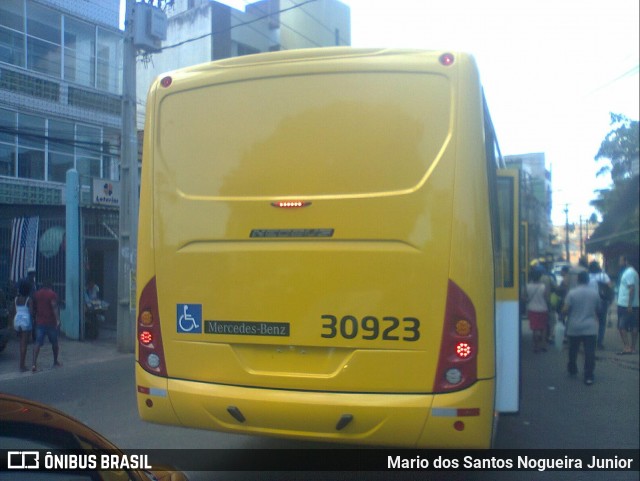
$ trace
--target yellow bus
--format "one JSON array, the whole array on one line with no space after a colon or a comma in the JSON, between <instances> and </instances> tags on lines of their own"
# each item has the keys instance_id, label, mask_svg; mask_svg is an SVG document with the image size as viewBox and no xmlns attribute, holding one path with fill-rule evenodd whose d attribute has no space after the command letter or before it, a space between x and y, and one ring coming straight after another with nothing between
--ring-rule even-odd
<instances>
[{"instance_id":1,"label":"yellow bus","mask_svg":"<svg viewBox=\"0 0 640 481\"><path fill-rule=\"evenodd\" d=\"M468 54L427 51L332 48L268 53L218 61L167 73L151 86L147 103L141 184L137 275L138 288L136 367L137 401L140 416L147 421L239 433L347 443L415 447L490 447L499 400L517 397L513 375L500 381L496 360L509 363L518 341L495 332L501 325L518 326L518 319L496 320L500 296L495 283L517 282L516 250L507 245L516 241L499 230L509 227L510 217L495 206L500 199L497 172L502 166L475 62ZM502 275L508 265L516 267L515 275ZM510 350L502 352L496 338Z\"/></svg>"}]
</instances>

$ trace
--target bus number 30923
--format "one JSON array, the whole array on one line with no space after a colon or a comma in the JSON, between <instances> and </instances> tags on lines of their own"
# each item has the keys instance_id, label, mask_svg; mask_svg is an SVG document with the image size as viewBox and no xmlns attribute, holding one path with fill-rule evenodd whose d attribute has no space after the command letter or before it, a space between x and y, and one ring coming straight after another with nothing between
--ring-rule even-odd
<instances>
[{"instance_id":1,"label":"bus number 30923","mask_svg":"<svg viewBox=\"0 0 640 481\"><path fill-rule=\"evenodd\" d=\"M360 338L364 340L375 340L379 339L391 341L396 341L400 340L412 342L420 339L420 322L417 318L405 317L400 319L395 317L383 317L381 320L373 316L366 316L359 320L356 316L346 315L340 319L333 315L322 315L321 318L327 321L322 324L322 330L321 337L326 338L330 338L341 337L347 339L351 339Z\"/></svg>"}]
</instances>

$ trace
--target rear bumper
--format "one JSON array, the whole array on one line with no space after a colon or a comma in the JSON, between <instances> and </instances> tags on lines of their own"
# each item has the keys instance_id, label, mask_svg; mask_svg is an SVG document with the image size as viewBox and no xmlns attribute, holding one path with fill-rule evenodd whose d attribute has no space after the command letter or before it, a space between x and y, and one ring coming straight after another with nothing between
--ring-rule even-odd
<instances>
[{"instance_id":1,"label":"rear bumper","mask_svg":"<svg viewBox=\"0 0 640 481\"><path fill-rule=\"evenodd\" d=\"M461 392L440 395L420 394L386 394L332 393L251 388L160 378L148 373L136 365L138 409L141 417L146 421L245 434L267 435L310 440L385 446L459 448L488 448L491 440L493 417L493 381L482 381ZM479 408L480 415L466 416L457 414L457 410ZM340 422L350 418L350 422L338 429ZM465 425L460 431L460 420Z\"/></svg>"}]
</instances>

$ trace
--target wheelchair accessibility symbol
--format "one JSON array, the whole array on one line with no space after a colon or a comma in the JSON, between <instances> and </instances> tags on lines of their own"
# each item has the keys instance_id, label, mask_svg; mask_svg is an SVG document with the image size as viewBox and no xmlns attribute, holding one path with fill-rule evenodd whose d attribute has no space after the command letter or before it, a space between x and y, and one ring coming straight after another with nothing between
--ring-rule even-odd
<instances>
[{"instance_id":1,"label":"wheelchair accessibility symbol","mask_svg":"<svg viewBox=\"0 0 640 481\"><path fill-rule=\"evenodd\" d=\"M177 333L202 333L202 304L177 304Z\"/></svg>"}]
</instances>

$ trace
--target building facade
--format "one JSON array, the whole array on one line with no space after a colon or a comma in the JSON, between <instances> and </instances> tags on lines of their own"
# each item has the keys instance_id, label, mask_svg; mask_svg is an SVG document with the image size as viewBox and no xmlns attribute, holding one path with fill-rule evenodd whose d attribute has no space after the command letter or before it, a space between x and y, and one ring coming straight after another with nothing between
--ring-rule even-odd
<instances>
[{"instance_id":1,"label":"building facade","mask_svg":"<svg viewBox=\"0 0 640 481\"><path fill-rule=\"evenodd\" d=\"M143 128L144 106L148 89L155 78L165 72L210 61L232 57L271 51L334 46L347 46L351 44L350 18L350 8L337 0L316 0L312 2L302 2L291 0L264 0L246 5L244 12L211 0L176 0L165 9L167 16L167 37L160 52L154 53L137 64L138 128Z\"/></svg>"},{"instance_id":2,"label":"building facade","mask_svg":"<svg viewBox=\"0 0 640 481\"><path fill-rule=\"evenodd\" d=\"M123 48L124 32L120 30L120 0L1 0L0 5L0 289L11 296L18 279L25 276L28 267L36 267L39 281L51 280L60 299L65 299L66 283L65 181L68 170L76 169L80 177L80 286L91 279L100 286L103 298L111 305L106 317L109 324L116 328L117 307L119 215L119 180L123 105ZM264 0L247 5L244 12L211 0L174 0L160 3L168 17L166 37L159 52L139 55L137 67L138 124L142 129L147 89L154 78L165 71L217 59L275 50L339 45L350 45L350 9L337 0L316 0L312 2L296 2L292 0ZM25 243L33 246L33 254L27 261L15 262ZM36 226L30 236L21 226Z\"/></svg>"},{"instance_id":3,"label":"building facade","mask_svg":"<svg viewBox=\"0 0 640 481\"><path fill-rule=\"evenodd\" d=\"M505 156L505 163L508 168L518 169L521 174L520 198L521 218L526 225L528 241L528 257L532 259L545 256L547 254L552 253L556 259L562 256L560 247L555 240L555 235L551 218L552 204L551 171L546 168L545 153L528 153L524 154Z\"/></svg>"},{"instance_id":4,"label":"building facade","mask_svg":"<svg viewBox=\"0 0 640 481\"><path fill-rule=\"evenodd\" d=\"M77 169L81 180L82 276L86 281L90 276L101 286L105 299L116 305L118 205L117 201L122 105L122 55L123 33L119 28L119 0L88 1L84 0L1 0L0 5L0 289L11 292L17 278L24 276L27 264L16 270L20 247L11 244L20 234L17 229L19 219L29 219L36 230L35 234L21 241L27 244L35 243L35 254L28 262L38 271L38 280L50 279L61 300L65 298L65 180L68 169Z\"/></svg>"}]
</instances>

